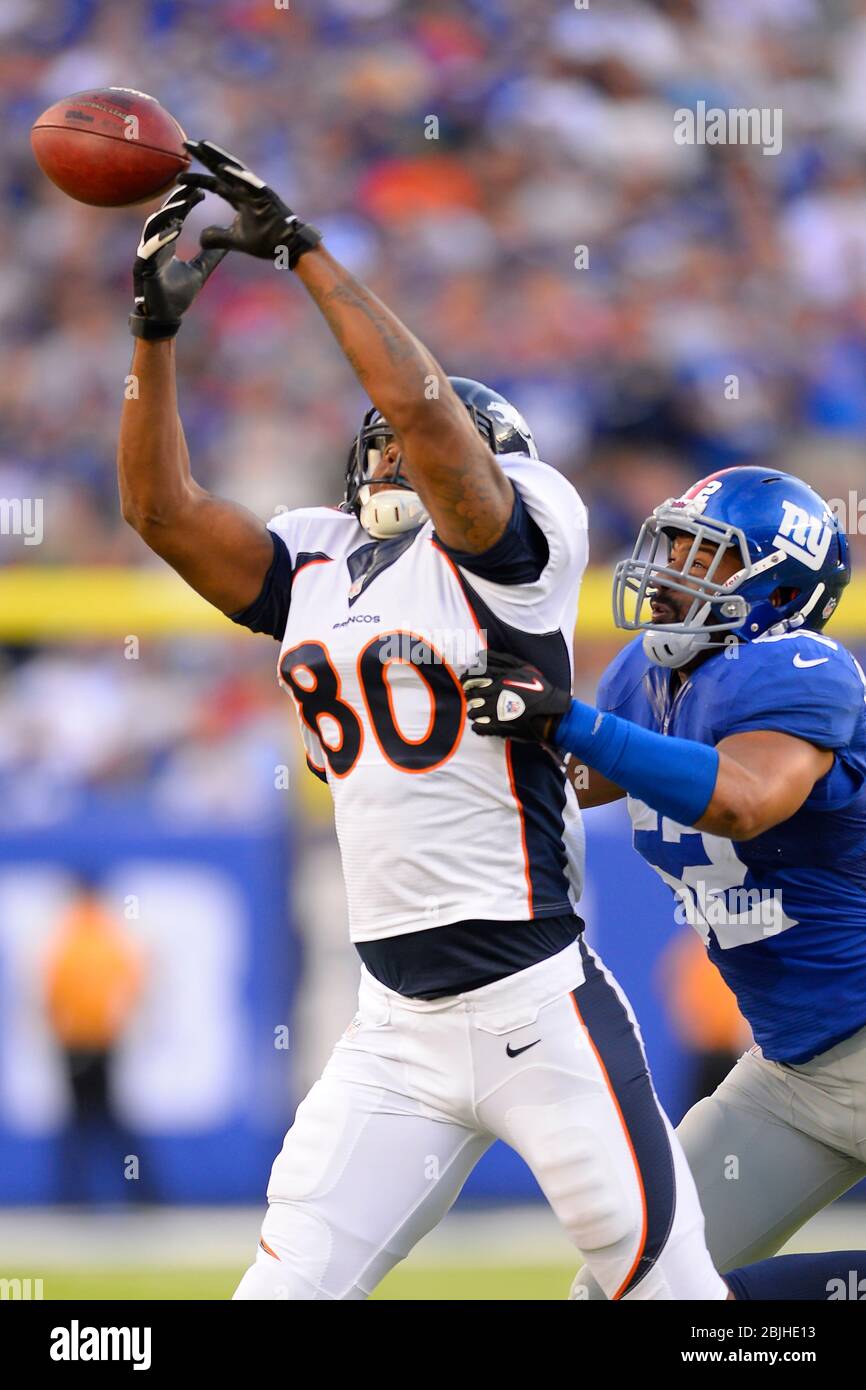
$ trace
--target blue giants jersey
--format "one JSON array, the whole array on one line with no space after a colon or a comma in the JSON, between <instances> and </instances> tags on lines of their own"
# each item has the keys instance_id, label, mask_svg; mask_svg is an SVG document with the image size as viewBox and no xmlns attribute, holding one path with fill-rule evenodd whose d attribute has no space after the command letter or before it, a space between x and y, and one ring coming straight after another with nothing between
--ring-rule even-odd
<instances>
[{"instance_id":1,"label":"blue giants jersey","mask_svg":"<svg viewBox=\"0 0 866 1390\"><path fill-rule=\"evenodd\" d=\"M637 638L618 655L601 680L598 705L647 729L715 746L728 735L751 730L777 730L835 751L835 762L794 817L753 839L735 842L674 823L643 802L628 798L636 848L675 892L686 920L700 933L767 1058L796 1064L808 1060L866 1025L866 676L850 652L821 634L802 630L723 649L703 663L680 685L676 674L651 664Z\"/></svg>"}]
</instances>

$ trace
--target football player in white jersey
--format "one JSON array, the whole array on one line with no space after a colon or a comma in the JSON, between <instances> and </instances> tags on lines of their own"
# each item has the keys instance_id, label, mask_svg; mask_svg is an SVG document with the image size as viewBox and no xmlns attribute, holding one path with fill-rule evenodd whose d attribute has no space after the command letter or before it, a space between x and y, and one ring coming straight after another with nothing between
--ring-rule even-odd
<instances>
[{"instance_id":1,"label":"football player in white jersey","mask_svg":"<svg viewBox=\"0 0 866 1390\"><path fill-rule=\"evenodd\" d=\"M321 238L238 160L206 141L188 146L212 173L189 175L145 226L134 270L137 399L124 403L118 461L124 515L146 542L208 600L236 621L280 640L279 679L297 706L309 762L332 788L353 940L362 962L358 1012L299 1111L272 1170L260 1247L235 1296L242 1299L362 1299L447 1211L475 1163L498 1137L523 1155L562 1224L610 1298L724 1299L728 1294L705 1249L702 1216L688 1166L654 1094L634 1016L616 983L581 938L579 818L561 769L542 748L473 737L455 668L504 643L570 686L571 640L587 549L585 509L567 479L539 461L529 429L508 401L478 383L448 378L425 347L321 245ZM293 269L325 319L373 404L351 449L343 507L289 511L266 526L246 510L209 494L194 481L177 410L173 340L185 310L228 248ZM237 210L232 227L205 229L201 254L188 264L174 259L173 242L203 189L217 193Z\"/></svg>"}]
</instances>

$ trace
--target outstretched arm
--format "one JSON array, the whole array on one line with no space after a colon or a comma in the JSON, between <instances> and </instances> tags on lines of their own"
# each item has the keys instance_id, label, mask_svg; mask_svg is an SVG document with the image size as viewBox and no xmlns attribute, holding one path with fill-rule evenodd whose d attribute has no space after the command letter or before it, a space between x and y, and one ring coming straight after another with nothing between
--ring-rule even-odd
<instances>
[{"instance_id":1,"label":"outstretched arm","mask_svg":"<svg viewBox=\"0 0 866 1390\"><path fill-rule=\"evenodd\" d=\"M265 524L240 505L208 494L191 476L188 452L177 407L174 340L136 342L131 371L137 380L138 399L124 401L117 454L118 476L122 514L150 548L170 564L203 597L227 615L248 607L258 597L273 558L273 544Z\"/></svg>"},{"instance_id":2,"label":"outstretched arm","mask_svg":"<svg viewBox=\"0 0 866 1390\"><path fill-rule=\"evenodd\" d=\"M775 730L757 730L729 735L714 748L693 740L662 735L574 700L564 718L547 726L549 740L581 757L633 795L676 822L735 841L748 841L791 818L803 805L818 780L830 770L835 754L803 739Z\"/></svg>"},{"instance_id":3,"label":"outstretched arm","mask_svg":"<svg viewBox=\"0 0 866 1390\"><path fill-rule=\"evenodd\" d=\"M322 313L368 396L394 430L402 451L405 471L432 518L444 543L466 552L481 552L495 543L506 529L513 505L513 489L433 356L377 297L321 247L298 263L297 275Z\"/></svg>"},{"instance_id":4,"label":"outstretched arm","mask_svg":"<svg viewBox=\"0 0 866 1390\"><path fill-rule=\"evenodd\" d=\"M160 209L146 220L134 268L135 306L130 322L136 341L131 373L138 389L123 400L117 459L122 514L152 549L174 567L191 586L222 611L231 614L248 607L259 595L273 558L273 544L264 524L244 508L209 494L191 477L189 456L178 411L175 370L175 338L183 314L225 253L218 250L204 251L187 264L174 258L173 248L187 213L204 195L175 189Z\"/></svg>"},{"instance_id":5,"label":"outstretched arm","mask_svg":"<svg viewBox=\"0 0 866 1390\"><path fill-rule=\"evenodd\" d=\"M187 142L187 148L212 171L209 175L183 174L180 181L187 187L215 192L235 208L237 215L230 228L206 228L202 235L202 247L239 250L293 269L324 317L363 388L394 431L401 449L405 472L424 503L443 541L458 550L479 553L491 547L504 533L513 509L513 490L489 448L476 431L466 409L452 389L440 364L391 311L324 248L317 230L301 222L272 189L234 157L209 141Z\"/></svg>"},{"instance_id":6,"label":"outstretched arm","mask_svg":"<svg viewBox=\"0 0 866 1390\"><path fill-rule=\"evenodd\" d=\"M542 742L572 754L579 762L587 764L601 779L595 788L591 780L589 805L615 799L618 791L632 795L678 823L733 840L750 840L790 818L805 802L817 781L831 769L835 754L804 739L773 730L757 730L729 735L714 748L696 741L663 735L573 699L550 683L538 669L507 654L487 652L485 670L467 671L462 678L467 698L467 710L476 733Z\"/></svg>"}]
</instances>

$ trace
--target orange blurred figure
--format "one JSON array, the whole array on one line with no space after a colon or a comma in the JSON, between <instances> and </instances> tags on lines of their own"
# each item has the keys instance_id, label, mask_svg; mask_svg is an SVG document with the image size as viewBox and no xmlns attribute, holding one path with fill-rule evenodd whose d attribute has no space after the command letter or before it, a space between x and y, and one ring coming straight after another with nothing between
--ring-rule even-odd
<instances>
[{"instance_id":1,"label":"orange blurred figure","mask_svg":"<svg viewBox=\"0 0 866 1390\"><path fill-rule=\"evenodd\" d=\"M111 1094L111 1067L114 1050L129 1023L141 993L144 977L144 960L139 946L131 940L91 883L82 882L70 907L64 912L48 945L44 961L44 997L50 1026L61 1050L72 1100L72 1115L59 1147L58 1198L75 1201L105 1193L136 1193L141 1200L153 1196L149 1175L142 1174L138 1145L115 1112ZM146 1179L128 1187L124 1178ZM97 1176L101 1165L103 1178Z\"/></svg>"},{"instance_id":2,"label":"orange blurred figure","mask_svg":"<svg viewBox=\"0 0 866 1390\"><path fill-rule=\"evenodd\" d=\"M65 1050L109 1050L121 1033L140 994L143 977L143 962L139 951L123 932L92 889L85 889L61 920L49 952L46 968L46 999L53 1032Z\"/></svg>"},{"instance_id":3,"label":"orange blurred figure","mask_svg":"<svg viewBox=\"0 0 866 1390\"><path fill-rule=\"evenodd\" d=\"M660 979L669 1014L678 1035L691 1057L688 1107L712 1092L752 1041L750 1029L739 1011L735 997L709 959L704 945L695 932L689 931L676 936L669 944L660 959Z\"/></svg>"}]
</instances>

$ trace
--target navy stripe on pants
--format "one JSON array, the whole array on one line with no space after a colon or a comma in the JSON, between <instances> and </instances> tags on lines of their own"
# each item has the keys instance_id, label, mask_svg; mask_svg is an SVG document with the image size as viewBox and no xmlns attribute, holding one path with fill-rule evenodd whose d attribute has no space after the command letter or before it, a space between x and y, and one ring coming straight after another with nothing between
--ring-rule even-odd
<instances>
[{"instance_id":1,"label":"navy stripe on pants","mask_svg":"<svg viewBox=\"0 0 866 1390\"><path fill-rule=\"evenodd\" d=\"M652 1268L662 1251L670 1233L674 1217L676 1197L674 1162L667 1130L653 1090L643 1050L623 1003L600 969L582 939L580 945L586 981L573 992L573 998L592 1042L606 1070L610 1085L618 1103L636 1160L646 1207L646 1232L641 1256L627 1282L617 1291L617 1299L634 1288Z\"/></svg>"}]
</instances>

